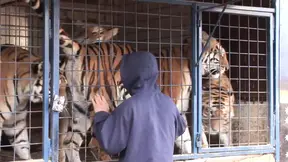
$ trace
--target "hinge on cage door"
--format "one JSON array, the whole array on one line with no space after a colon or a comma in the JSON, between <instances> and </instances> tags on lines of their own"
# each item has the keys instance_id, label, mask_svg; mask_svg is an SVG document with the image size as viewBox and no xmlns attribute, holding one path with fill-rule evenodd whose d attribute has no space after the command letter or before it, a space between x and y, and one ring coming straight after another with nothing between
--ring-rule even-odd
<instances>
[{"instance_id":1,"label":"hinge on cage door","mask_svg":"<svg viewBox=\"0 0 288 162\"><path fill-rule=\"evenodd\" d=\"M51 18L49 18L48 27L49 25L49 39L53 38L52 37L52 31L51 22Z\"/></svg>"},{"instance_id":2,"label":"hinge on cage door","mask_svg":"<svg viewBox=\"0 0 288 162\"><path fill-rule=\"evenodd\" d=\"M66 105L66 103L65 96L62 96L54 95L52 103L52 109L53 111L62 112Z\"/></svg>"},{"instance_id":3,"label":"hinge on cage door","mask_svg":"<svg viewBox=\"0 0 288 162\"><path fill-rule=\"evenodd\" d=\"M197 23L197 27L200 27L201 25L201 20L199 19Z\"/></svg>"},{"instance_id":4,"label":"hinge on cage door","mask_svg":"<svg viewBox=\"0 0 288 162\"><path fill-rule=\"evenodd\" d=\"M198 148L202 147L201 136L201 134L199 133L197 133L196 138L196 145Z\"/></svg>"}]
</instances>

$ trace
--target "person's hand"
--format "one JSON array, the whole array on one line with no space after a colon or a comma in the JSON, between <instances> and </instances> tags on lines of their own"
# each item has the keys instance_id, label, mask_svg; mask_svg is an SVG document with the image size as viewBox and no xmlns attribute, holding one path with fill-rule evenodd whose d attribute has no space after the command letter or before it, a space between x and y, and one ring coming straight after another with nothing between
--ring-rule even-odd
<instances>
[{"instance_id":1,"label":"person's hand","mask_svg":"<svg viewBox=\"0 0 288 162\"><path fill-rule=\"evenodd\" d=\"M102 111L109 112L109 105L104 97L105 96L101 96L98 94L96 94L95 97L92 98L92 102L95 114L96 113Z\"/></svg>"}]
</instances>

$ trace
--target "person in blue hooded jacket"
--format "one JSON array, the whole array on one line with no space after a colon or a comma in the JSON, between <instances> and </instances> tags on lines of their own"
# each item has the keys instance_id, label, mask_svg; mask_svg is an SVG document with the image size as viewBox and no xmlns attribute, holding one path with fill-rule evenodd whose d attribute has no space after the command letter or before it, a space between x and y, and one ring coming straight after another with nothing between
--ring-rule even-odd
<instances>
[{"instance_id":1,"label":"person in blue hooded jacket","mask_svg":"<svg viewBox=\"0 0 288 162\"><path fill-rule=\"evenodd\" d=\"M162 93L157 84L157 79L159 74L157 62L155 56L148 52L134 52L136 53L127 54L123 56L120 68L121 80L124 86L132 96L121 104L110 114L108 104L103 96L96 95L92 100L95 113L93 131L93 133L103 149L108 153L112 155L120 153L120 162L173 162L173 157L174 143L176 138L184 133L186 127L186 123L176 107L172 99Z\"/></svg>"}]
</instances>

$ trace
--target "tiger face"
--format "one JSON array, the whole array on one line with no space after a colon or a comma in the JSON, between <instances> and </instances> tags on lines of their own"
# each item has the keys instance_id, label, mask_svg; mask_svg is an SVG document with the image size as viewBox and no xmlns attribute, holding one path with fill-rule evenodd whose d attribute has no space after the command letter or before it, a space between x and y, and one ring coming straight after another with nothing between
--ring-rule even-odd
<instances>
[{"instance_id":1,"label":"tiger face","mask_svg":"<svg viewBox=\"0 0 288 162\"><path fill-rule=\"evenodd\" d=\"M221 45L215 38L211 37L201 58L202 66L201 72L202 76L206 77L219 78L219 76L229 69L229 63L227 57L226 51L225 50ZM183 42L184 46L183 50L185 54L188 54L188 56L192 56L191 49L191 44L192 42L191 37L187 37L189 38L185 38ZM202 47L203 49L205 45L208 40L209 36L206 32L202 31L202 37L201 44L202 42Z\"/></svg>"},{"instance_id":2,"label":"tiger face","mask_svg":"<svg viewBox=\"0 0 288 162\"><path fill-rule=\"evenodd\" d=\"M202 76L215 78L219 78L223 73L229 69L229 64L228 60L226 56L226 52L224 48L218 43L211 48L204 52L202 60ZM204 43L203 47L205 45Z\"/></svg>"},{"instance_id":3,"label":"tiger face","mask_svg":"<svg viewBox=\"0 0 288 162\"><path fill-rule=\"evenodd\" d=\"M79 34L77 34L76 38L75 36L75 40L81 44L93 44L99 42L107 41L112 39L114 36L118 34L119 29L117 28L112 28L110 29L102 27L95 25L93 26L87 27L83 26L80 30Z\"/></svg>"},{"instance_id":4,"label":"tiger face","mask_svg":"<svg viewBox=\"0 0 288 162\"><path fill-rule=\"evenodd\" d=\"M37 78L34 82L32 86L32 90L30 98L31 102L38 103L43 102L43 87L44 81L43 62L40 62L38 65ZM60 69L59 82L59 86L60 88L59 93L65 93L65 88L67 85L67 84L66 78L63 72L66 65L66 60L64 59L60 59L60 66L59 64ZM51 93L50 88L48 92L49 94L49 101L50 103ZM49 80L51 77L52 76L49 76ZM64 90L62 90L63 88L64 86Z\"/></svg>"}]
</instances>

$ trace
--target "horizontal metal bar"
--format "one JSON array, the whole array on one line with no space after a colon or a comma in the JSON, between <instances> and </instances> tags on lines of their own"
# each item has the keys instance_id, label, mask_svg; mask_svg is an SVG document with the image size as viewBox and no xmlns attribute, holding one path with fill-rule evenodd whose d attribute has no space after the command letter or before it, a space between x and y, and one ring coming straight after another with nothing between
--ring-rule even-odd
<instances>
[{"instance_id":1,"label":"horizontal metal bar","mask_svg":"<svg viewBox=\"0 0 288 162\"><path fill-rule=\"evenodd\" d=\"M201 2L195 1L179 0L137 0L135 1L142 2L148 2L163 3L173 4L184 5L194 5L192 4L203 5L207 6L211 5L215 5L217 3Z\"/></svg>"},{"instance_id":2,"label":"horizontal metal bar","mask_svg":"<svg viewBox=\"0 0 288 162\"><path fill-rule=\"evenodd\" d=\"M194 1L178 0L138 0L136 1L143 2L148 2L165 3L174 4L185 5L189 5L196 4L199 6L199 10L200 10L204 9L208 7L212 7L216 5L214 4L218 4L220 3L216 3L198 2ZM268 13L274 13L275 11L275 9L274 8L260 7L244 6L234 5L227 5L227 8L225 13L228 13L228 11L233 10L238 10L247 12L247 11L251 12ZM220 13L223 7L214 7L216 8L211 8L204 11L211 11L209 12L215 11L219 11Z\"/></svg>"},{"instance_id":3,"label":"horizontal metal bar","mask_svg":"<svg viewBox=\"0 0 288 162\"><path fill-rule=\"evenodd\" d=\"M256 146L242 146L232 147L228 147L210 148L200 149L202 153L206 153L210 152L208 153L215 152L228 152L239 151L243 151L260 150L264 150L264 149L268 150L272 150L275 148L271 145L258 145Z\"/></svg>"},{"instance_id":4,"label":"horizontal metal bar","mask_svg":"<svg viewBox=\"0 0 288 162\"><path fill-rule=\"evenodd\" d=\"M243 10L238 8L238 7L242 7L243 6L238 6L234 8L229 8L227 7L224 13L228 14L243 15L257 16L262 17L271 17L272 14L273 16L273 12L264 12L249 10ZM218 8L213 8L205 11L209 12L221 12L222 10L222 8L220 8L216 7Z\"/></svg>"},{"instance_id":5,"label":"horizontal metal bar","mask_svg":"<svg viewBox=\"0 0 288 162\"><path fill-rule=\"evenodd\" d=\"M13 162L45 162L45 160L41 159L35 159L31 160L24 160L14 161L10 161ZM51 162L51 160L46 161L49 162Z\"/></svg>"},{"instance_id":6,"label":"horizontal metal bar","mask_svg":"<svg viewBox=\"0 0 288 162\"><path fill-rule=\"evenodd\" d=\"M200 9L202 10L199 9L198 11L201 11L199 12L207 10L211 8L220 7L224 6L224 7L230 4L233 5L233 4L241 1L242 0L233 0L229 1L224 2L226 3L219 4L215 3L217 4L204 8Z\"/></svg>"},{"instance_id":7,"label":"horizontal metal bar","mask_svg":"<svg viewBox=\"0 0 288 162\"><path fill-rule=\"evenodd\" d=\"M246 155L261 154L274 153L275 149L269 150L271 149L263 149L259 150L243 151L227 152L215 153L197 154L189 154L175 155L173 156L173 160L188 160L202 158L212 158L216 157L233 156Z\"/></svg>"}]
</instances>

